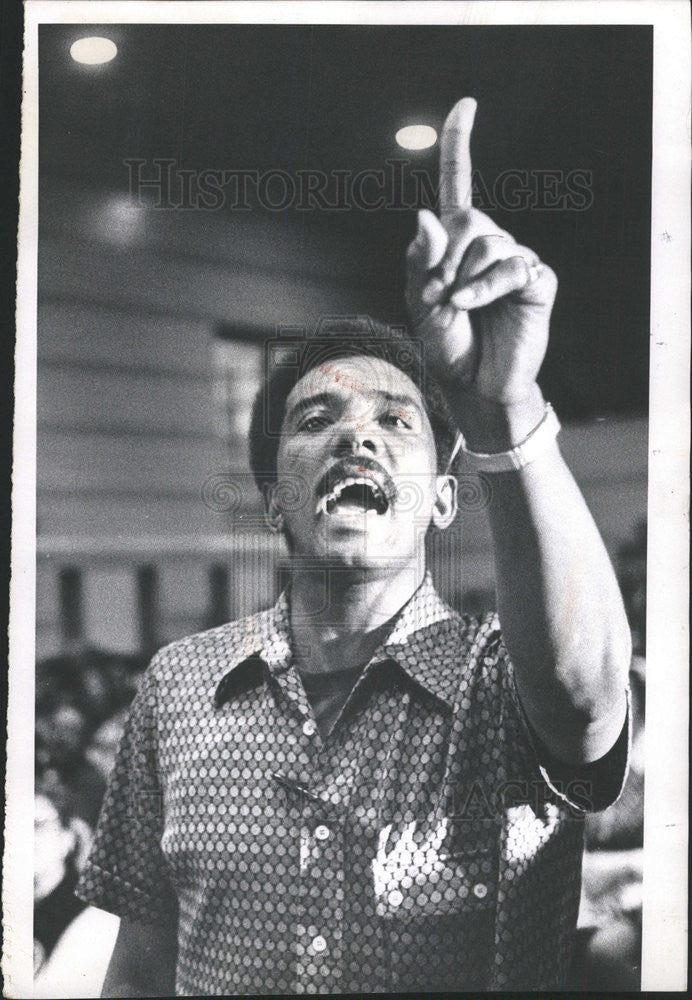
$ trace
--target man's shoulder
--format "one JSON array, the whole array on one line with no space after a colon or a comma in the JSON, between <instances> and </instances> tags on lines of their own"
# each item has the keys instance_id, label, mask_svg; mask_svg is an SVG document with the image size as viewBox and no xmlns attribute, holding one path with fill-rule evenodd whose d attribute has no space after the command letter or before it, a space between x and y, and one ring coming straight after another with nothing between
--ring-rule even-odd
<instances>
[{"instance_id":1,"label":"man's shoulder","mask_svg":"<svg viewBox=\"0 0 692 1000\"><path fill-rule=\"evenodd\" d=\"M187 672L191 668L204 672L215 672L221 667L229 668L235 663L249 656L260 647L268 625L271 610L265 610L215 627L191 634L171 642L159 649L152 661L150 669L155 675L164 672L169 675L180 671Z\"/></svg>"},{"instance_id":2,"label":"man's shoulder","mask_svg":"<svg viewBox=\"0 0 692 1000\"><path fill-rule=\"evenodd\" d=\"M412 634L414 638L428 640L434 638L441 642L460 642L474 647L480 645L492 645L501 638L501 628L497 612L493 610L487 612L478 617L468 613L460 611L445 602L443 615L437 616L431 621L422 620L418 622Z\"/></svg>"}]
</instances>

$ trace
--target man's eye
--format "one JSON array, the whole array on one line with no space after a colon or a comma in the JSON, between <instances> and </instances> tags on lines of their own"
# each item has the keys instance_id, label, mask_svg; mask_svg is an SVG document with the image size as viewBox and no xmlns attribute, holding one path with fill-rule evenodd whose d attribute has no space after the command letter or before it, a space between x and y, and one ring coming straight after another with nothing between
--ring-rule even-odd
<instances>
[{"instance_id":1,"label":"man's eye","mask_svg":"<svg viewBox=\"0 0 692 1000\"><path fill-rule=\"evenodd\" d=\"M298 431L316 432L327 426L331 422L326 414L320 414L318 415L310 415L301 420L298 426Z\"/></svg>"},{"instance_id":2,"label":"man's eye","mask_svg":"<svg viewBox=\"0 0 692 1000\"><path fill-rule=\"evenodd\" d=\"M385 425L402 429L411 429L412 425L407 419L399 413L389 412L384 414L381 419L383 424Z\"/></svg>"}]
</instances>

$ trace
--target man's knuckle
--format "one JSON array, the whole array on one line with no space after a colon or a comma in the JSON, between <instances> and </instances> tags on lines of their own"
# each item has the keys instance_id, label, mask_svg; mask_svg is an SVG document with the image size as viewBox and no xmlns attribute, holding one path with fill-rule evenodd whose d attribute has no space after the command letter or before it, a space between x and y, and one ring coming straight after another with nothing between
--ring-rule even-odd
<instances>
[{"instance_id":1,"label":"man's knuckle","mask_svg":"<svg viewBox=\"0 0 692 1000\"><path fill-rule=\"evenodd\" d=\"M492 294L494 282L495 279L491 276L476 279L473 284L475 292L475 297L478 299L483 299Z\"/></svg>"},{"instance_id":2,"label":"man's knuckle","mask_svg":"<svg viewBox=\"0 0 692 1000\"><path fill-rule=\"evenodd\" d=\"M478 237L474 240L474 243L483 254L485 257L495 253L497 246L497 240L495 236L490 234L485 234Z\"/></svg>"},{"instance_id":3,"label":"man's knuckle","mask_svg":"<svg viewBox=\"0 0 692 1000\"><path fill-rule=\"evenodd\" d=\"M471 225L471 221L467 212L463 210L459 210L450 215L446 216L445 223L445 227L450 239L461 237L469 231Z\"/></svg>"},{"instance_id":4,"label":"man's knuckle","mask_svg":"<svg viewBox=\"0 0 692 1000\"><path fill-rule=\"evenodd\" d=\"M544 264L542 266L544 279L551 288L556 290L558 286L559 282L557 275L549 266Z\"/></svg>"},{"instance_id":5,"label":"man's knuckle","mask_svg":"<svg viewBox=\"0 0 692 1000\"><path fill-rule=\"evenodd\" d=\"M518 255L514 255L506 260L505 267L508 275L513 278L521 278L526 279L529 275L529 264L525 257Z\"/></svg>"},{"instance_id":6,"label":"man's knuckle","mask_svg":"<svg viewBox=\"0 0 692 1000\"><path fill-rule=\"evenodd\" d=\"M482 238L478 237L470 242L464 255L464 267L472 267L484 261L487 256L487 249L483 243Z\"/></svg>"}]
</instances>

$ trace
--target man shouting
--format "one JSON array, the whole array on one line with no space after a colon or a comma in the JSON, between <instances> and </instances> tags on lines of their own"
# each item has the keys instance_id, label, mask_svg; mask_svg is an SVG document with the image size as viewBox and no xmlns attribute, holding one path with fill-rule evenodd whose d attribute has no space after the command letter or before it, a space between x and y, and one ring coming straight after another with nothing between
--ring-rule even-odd
<instances>
[{"instance_id":1,"label":"man shouting","mask_svg":"<svg viewBox=\"0 0 692 1000\"><path fill-rule=\"evenodd\" d=\"M440 217L423 210L407 256L411 343L373 322L365 334L346 320L318 341L305 340L297 364L268 370L256 401L250 440L251 461L272 529L285 535L291 582L273 609L175 643L155 656L134 704L81 889L82 898L122 916L121 927L106 981L105 995L385 992L550 989L564 984L579 897L583 815L616 799L626 769L629 631L613 572L597 530L557 447L558 419L535 383L547 345L556 278L548 266L471 205L470 136L476 103L467 97L452 109L442 133ZM456 516L455 461L487 478L499 612L480 623L452 611L438 598L425 566L425 533L446 528Z\"/></svg>"}]
</instances>

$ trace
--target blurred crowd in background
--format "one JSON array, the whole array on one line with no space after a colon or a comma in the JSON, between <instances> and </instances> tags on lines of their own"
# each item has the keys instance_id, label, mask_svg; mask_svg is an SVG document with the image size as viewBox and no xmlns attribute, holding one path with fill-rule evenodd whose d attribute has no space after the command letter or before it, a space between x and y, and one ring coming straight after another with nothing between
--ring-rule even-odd
<instances>
[{"instance_id":1,"label":"blurred crowd in background","mask_svg":"<svg viewBox=\"0 0 692 1000\"><path fill-rule=\"evenodd\" d=\"M117 927L117 920L85 906L72 893L88 851L127 712L147 663L145 657L122 655L84 647L40 662L36 669L34 944L37 996L98 996L101 982L87 980L84 942L93 943L89 958L99 969L94 978L100 979ZM646 560L646 524L642 524L630 543L621 549L617 567L633 636L633 657L630 675L632 696L633 734L629 776L623 794L612 808L587 818L582 897L570 988L588 990L639 990L640 984L643 840ZM70 980L83 963L81 992L71 992Z\"/></svg>"},{"instance_id":2,"label":"blurred crowd in background","mask_svg":"<svg viewBox=\"0 0 692 1000\"><path fill-rule=\"evenodd\" d=\"M69 977L77 971L76 955L88 953L88 946L76 952L71 942L100 942L107 949L109 935L99 934L92 921L102 919L73 895L79 873L90 849L91 840L127 713L146 663L144 658L109 653L89 647L41 661L36 668L35 772L34 967L40 996L98 995L98 983L85 983L85 993L69 992Z\"/></svg>"}]
</instances>

